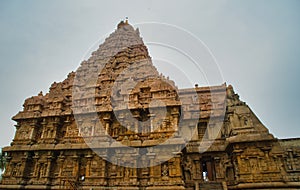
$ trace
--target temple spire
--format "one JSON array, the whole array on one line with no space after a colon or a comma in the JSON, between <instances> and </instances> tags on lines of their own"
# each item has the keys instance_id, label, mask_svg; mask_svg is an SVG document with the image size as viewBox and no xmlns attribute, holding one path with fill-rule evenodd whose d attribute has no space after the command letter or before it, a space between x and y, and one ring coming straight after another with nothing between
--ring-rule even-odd
<instances>
[{"instance_id":1,"label":"temple spire","mask_svg":"<svg viewBox=\"0 0 300 190\"><path fill-rule=\"evenodd\" d=\"M129 25L128 21L128 17L126 17L124 22L122 19L119 24L117 26L118 29L124 26Z\"/></svg>"}]
</instances>

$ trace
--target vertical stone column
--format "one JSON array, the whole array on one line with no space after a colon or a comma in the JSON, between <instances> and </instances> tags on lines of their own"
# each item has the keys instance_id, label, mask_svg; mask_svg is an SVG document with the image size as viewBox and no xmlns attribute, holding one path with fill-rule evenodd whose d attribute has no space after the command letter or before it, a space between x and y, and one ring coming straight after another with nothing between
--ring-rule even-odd
<instances>
[{"instance_id":1,"label":"vertical stone column","mask_svg":"<svg viewBox=\"0 0 300 190\"><path fill-rule=\"evenodd\" d=\"M137 178L137 160L135 160L137 159L133 160L132 170L134 170L132 172L132 176L133 178Z\"/></svg>"},{"instance_id":2,"label":"vertical stone column","mask_svg":"<svg viewBox=\"0 0 300 190\"><path fill-rule=\"evenodd\" d=\"M35 139L39 126L38 127L38 122L39 121L35 120L31 123L31 126L30 124L31 129L29 137L30 141L32 144L38 140L39 139Z\"/></svg>"},{"instance_id":3,"label":"vertical stone column","mask_svg":"<svg viewBox=\"0 0 300 190\"><path fill-rule=\"evenodd\" d=\"M197 180L195 183L195 190L200 190L199 183Z\"/></svg>"},{"instance_id":4,"label":"vertical stone column","mask_svg":"<svg viewBox=\"0 0 300 190\"><path fill-rule=\"evenodd\" d=\"M173 122L173 128L175 132L176 137L177 136L179 135L178 132L179 115L180 114L179 111L180 108L176 107L174 107L173 109L172 107L171 114L173 119L172 124Z\"/></svg>"},{"instance_id":5,"label":"vertical stone column","mask_svg":"<svg viewBox=\"0 0 300 190\"><path fill-rule=\"evenodd\" d=\"M97 120L93 119L92 123L93 125L92 126L92 130L90 136L93 136L91 137L95 136L95 128Z\"/></svg>"},{"instance_id":6,"label":"vertical stone column","mask_svg":"<svg viewBox=\"0 0 300 190\"><path fill-rule=\"evenodd\" d=\"M56 143L57 143L59 139L58 136L58 131L60 127L61 124L60 117L55 117L53 124L53 133L52 135L53 141L51 142Z\"/></svg>"},{"instance_id":7,"label":"vertical stone column","mask_svg":"<svg viewBox=\"0 0 300 190\"><path fill-rule=\"evenodd\" d=\"M102 167L105 168L105 169L101 171L101 175L100 175L102 179L106 178L107 176L107 172L106 174L107 170L106 172L107 164L106 158L107 159L106 157L102 157L101 155L101 159L100 157L101 161Z\"/></svg>"},{"instance_id":8,"label":"vertical stone column","mask_svg":"<svg viewBox=\"0 0 300 190\"><path fill-rule=\"evenodd\" d=\"M53 153L54 152L49 151L47 157L47 163L46 176L45 176L47 179L47 183L45 184L50 185L51 181L51 176L52 178L51 174L51 170L53 166L52 165L53 162L52 162L54 158Z\"/></svg>"},{"instance_id":9,"label":"vertical stone column","mask_svg":"<svg viewBox=\"0 0 300 190\"><path fill-rule=\"evenodd\" d=\"M155 116L155 114L149 114L147 115L151 118L149 118L150 124L150 133L154 131L153 120L153 119Z\"/></svg>"},{"instance_id":10,"label":"vertical stone column","mask_svg":"<svg viewBox=\"0 0 300 190\"><path fill-rule=\"evenodd\" d=\"M295 164L294 158L293 155L293 150L291 149L286 150L288 151L288 155L289 159L286 160L289 162L290 162L291 168L288 169L292 170L295 170L296 169Z\"/></svg>"},{"instance_id":11,"label":"vertical stone column","mask_svg":"<svg viewBox=\"0 0 300 190\"><path fill-rule=\"evenodd\" d=\"M110 135L110 129L111 131L110 127L111 121L111 117L110 113L104 113L103 118L103 119L105 123L104 122L105 127L104 125L105 131L105 135Z\"/></svg>"},{"instance_id":12,"label":"vertical stone column","mask_svg":"<svg viewBox=\"0 0 300 190\"><path fill-rule=\"evenodd\" d=\"M5 173L2 175L3 179L10 176L11 174L11 169L12 171L11 164L11 160L12 158L9 154L6 158L6 164Z\"/></svg>"},{"instance_id":13,"label":"vertical stone column","mask_svg":"<svg viewBox=\"0 0 300 190\"><path fill-rule=\"evenodd\" d=\"M198 158L194 160L195 174L193 177L195 178L193 179L202 180L203 177L201 171L201 167L200 158Z\"/></svg>"},{"instance_id":14,"label":"vertical stone column","mask_svg":"<svg viewBox=\"0 0 300 190\"><path fill-rule=\"evenodd\" d=\"M20 122L19 122L15 125L14 125L16 129L16 133L15 133L13 141L11 145L14 145L14 143L19 137L19 133L18 132L21 126Z\"/></svg>"},{"instance_id":15,"label":"vertical stone column","mask_svg":"<svg viewBox=\"0 0 300 190\"><path fill-rule=\"evenodd\" d=\"M74 155L72 156L73 164L73 168L74 166L73 170L73 174L72 172L73 177L77 178L78 177L79 167L79 158L76 154L75 152Z\"/></svg>"},{"instance_id":16,"label":"vertical stone column","mask_svg":"<svg viewBox=\"0 0 300 190\"><path fill-rule=\"evenodd\" d=\"M41 139L47 138L46 137L47 134L46 133L46 125L47 121L46 123L46 118L43 118L43 121L41 123L42 130Z\"/></svg>"},{"instance_id":17,"label":"vertical stone column","mask_svg":"<svg viewBox=\"0 0 300 190\"><path fill-rule=\"evenodd\" d=\"M91 162L93 158L93 155L91 154L87 154L89 155L85 156L87 159L86 171L85 174L86 172L86 177L89 177L90 176L91 168Z\"/></svg>"},{"instance_id":18,"label":"vertical stone column","mask_svg":"<svg viewBox=\"0 0 300 190\"><path fill-rule=\"evenodd\" d=\"M222 166L220 157L215 157L214 159L215 163L215 167L216 179L219 180L224 178L224 172L225 172L223 168L225 166Z\"/></svg>"},{"instance_id":19,"label":"vertical stone column","mask_svg":"<svg viewBox=\"0 0 300 190\"><path fill-rule=\"evenodd\" d=\"M20 174L19 176L21 181L20 181L22 185L25 185L26 183L27 174L26 171L31 169L29 168L28 167L28 163L30 160L31 159L28 153L29 152L24 152L24 156L21 159L21 165L19 169L19 174Z\"/></svg>"},{"instance_id":20,"label":"vertical stone column","mask_svg":"<svg viewBox=\"0 0 300 190\"><path fill-rule=\"evenodd\" d=\"M36 178L38 174L38 169L39 165L38 167L39 163L38 161L40 157L38 154L38 152L35 152L35 154L33 158L34 162L35 163L33 176Z\"/></svg>"},{"instance_id":21,"label":"vertical stone column","mask_svg":"<svg viewBox=\"0 0 300 190\"><path fill-rule=\"evenodd\" d=\"M151 153L147 153L147 159L150 159L150 166L152 166L148 169L150 170L149 173L150 178L149 180L150 184L153 184L155 180L155 172L156 168L157 168L155 159L156 155L157 154L153 153L149 152Z\"/></svg>"},{"instance_id":22,"label":"vertical stone column","mask_svg":"<svg viewBox=\"0 0 300 190\"><path fill-rule=\"evenodd\" d=\"M234 153L233 160L233 164L235 176L235 180L238 181L239 181L239 174L240 176L239 169L239 163L241 163L240 156L243 151L244 150L234 150L233 153Z\"/></svg>"},{"instance_id":23,"label":"vertical stone column","mask_svg":"<svg viewBox=\"0 0 300 190\"><path fill-rule=\"evenodd\" d=\"M58 175L60 179L62 177L63 167L64 162L65 158L64 154L63 156L63 151L61 151L59 156L58 157L58 162L59 172Z\"/></svg>"},{"instance_id":24,"label":"vertical stone column","mask_svg":"<svg viewBox=\"0 0 300 190\"><path fill-rule=\"evenodd\" d=\"M178 114L174 114L176 115L173 115L174 129L175 132L179 131L178 130L178 122L179 118L178 120L179 115Z\"/></svg>"},{"instance_id":25,"label":"vertical stone column","mask_svg":"<svg viewBox=\"0 0 300 190\"><path fill-rule=\"evenodd\" d=\"M102 155L98 155L100 156L100 161L101 159L102 167L105 169L103 170L102 170L100 175L101 179L101 181L100 179L102 185L107 185L108 183L107 178L109 175L109 165L107 161L106 162L107 158L107 154L100 154Z\"/></svg>"},{"instance_id":26,"label":"vertical stone column","mask_svg":"<svg viewBox=\"0 0 300 190\"><path fill-rule=\"evenodd\" d=\"M109 135L109 131L110 123L108 120L105 120L105 135Z\"/></svg>"}]
</instances>

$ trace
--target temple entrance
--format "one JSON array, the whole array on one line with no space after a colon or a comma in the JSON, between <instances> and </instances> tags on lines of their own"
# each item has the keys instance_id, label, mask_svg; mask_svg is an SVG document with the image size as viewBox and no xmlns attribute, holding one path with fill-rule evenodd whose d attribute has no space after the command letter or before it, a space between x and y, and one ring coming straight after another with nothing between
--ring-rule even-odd
<instances>
[{"instance_id":1,"label":"temple entrance","mask_svg":"<svg viewBox=\"0 0 300 190\"><path fill-rule=\"evenodd\" d=\"M201 166L202 174L203 181L214 181L215 179L215 173L213 159L211 158L203 158L201 162Z\"/></svg>"}]
</instances>

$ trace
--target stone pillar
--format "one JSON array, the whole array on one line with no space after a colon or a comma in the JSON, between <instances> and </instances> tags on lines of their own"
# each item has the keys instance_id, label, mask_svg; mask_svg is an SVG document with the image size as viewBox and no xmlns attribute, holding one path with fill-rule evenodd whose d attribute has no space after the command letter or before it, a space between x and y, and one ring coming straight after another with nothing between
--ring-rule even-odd
<instances>
[{"instance_id":1,"label":"stone pillar","mask_svg":"<svg viewBox=\"0 0 300 190\"><path fill-rule=\"evenodd\" d=\"M233 159L233 163L235 179L237 181L239 181L239 174L240 176L239 171L239 163L241 163L240 160L240 156L243 151L244 150L234 150L233 152L234 154Z\"/></svg>"},{"instance_id":2,"label":"stone pillar","mask_svg":"<svg viewBox=\"0 0 300 190\"><path fill-rule=\"evenodd\" d=\"M37 177L38 173L39 162L38 161L40 157L38 154L38 152L35 152L35 154L33 158L34 162L35 163L33 176L36 177Z\"/></svg>"},{"instance_id":3,"label":"stone pillar","mask_svg":"<svg viewBox=\"0 0 300 190\"><path fill-rule=\"evenodd\" d=\"M147 158L145 159L150 159L150 166L152 166L148 169L150 169L149 174L150 178L149 182L152 184L154 183L155 179L155 170L157 166L155 166L156 164L155 158L156 154L154 153L147 153Z\"/></svg>"},{"instance_id":4,"label":"stone pillar","mask_svg":"<svg viewBox=\"0 0 300 190\"><path fill-rule=\"evenodd\" d=\"M59 156L58 157L58 163L59 171L58 176L61 177L62 177L63 167L64 162L65 158L64 154L63 156L63 151L61 151Z\"/></svg>"},{"instance_id":5,"label":"stone pillar","mask_svg":"<svg viewBox=\"0 0 300 190\"><path fill-rule=\"evenodd\" d=\"M73 156L72 157L74 169L73 167L73 173L72 176L77 178L78 177L79 167L79 158L76 154L75 152Z\"/></svg>"},{"instance_id":6,"label":"stone pillar","mask_svg":"<svg viewBox=\"0 0 300 190\"><path fill-rule=\"evenodd\" d=\"M133 162L132 167L133 172L132 170L132 176L133 178L137 178L137 157L133 159L135 160L131 161Z\"/></svg>"},{"instance_id":7,"label":"stone pillar","mask_svg":"<svg viewBox=\"0 0 300 190\"><path fill-rule=\"evenodd\" d=\"M106 157L104 158L101 157L102 167L103 165L104 170L101 171L101 176L103 179L107 177L108 173L107 174L108 162L106 160L107 158Z\"/></svg>"},{"instance_id":8,"label":"stone pillar","mask_svg":"<svg viewBox=\"0 0 300 190\"><path fill-rule=\"evenodd\" d=\"M224 172L225 172L223 168L225 166L222 166L220 157L215 157L214 159L215 163L215 167L216 179L219 180L224 178Z\"/></svg>"},{"instance_id":9,"label":"stone pillar","mask_svg":"<svg viewBox=\"0 0 300 190\"><path fill-rule=\"evenodd\" d=\"M104 127L104 134L107 135L109 134L109 129L110 125L109 121L105 120Z\"/></svg>"},{"instance_id":10,"label":"stone pillar","mask_svg":"<svg viewBox=\"0 0 300 190\"><path fill-rule=\"evenodd\" d=\"M107 178L109 175L109 165L107 161L106 162L107 158L107 155L105 154L100 154L102 155L98 155L100 156L100 160L102 164L102 166L104 169L105 170L101 170L101 175L100 173L101 180L100 180L102 185L107 185L108 183L107 179L109 178Z\"/></svg>"},{"instance_id":11,"label":"stone pillar","mask_svg":"<svg viewBox=\"0 0 300 190\"><path fill-rule=\"evenodd\" d=\"M103 119L105 123L104 129L105 127L105 135L110 135L110 131L111 117L110 113L106 113L103 115Z\"/></svg>"},{"instance_id":12,"label":"stone pillar","mask_svg":"<svg viewBox=\"0 0 300 190\"><path fill-rule=\"evenodd\" d=\"M198 181L195 181L195 190L200 190L199 183Z\"/></svg>"},{"instance_id":13,"label":"stone pillar","mask_svg":"<svg viewBox=\"0 0 300 190\"><path fill-rule=\"evenodd\" d=\"M50 150L47 157L47 163L46 176L45 176L47 179L47 185L50 185L51 179L51 170L54 157L53 158L53 154Z\"/></svg>"},{"instance_id":14,"label":"stone pillar","mask_svg":"<svg viewBox=\"0 0 300 190\"><path fill-rule=\"evenodd\" d=\"M201 171L201 164L199 159L195 159L194 162L195 171L193 172L195 172L194 179L202 180L203 177Z\"/></svg>"},{"instance_id":15,"label":"stone pillar","mask_svg":"<svg viewBox=\"0 0 300 190\"><path fill-rule=\"evenodd\" d=\"M86 171L85 174L86 172L86 177L89 177L90 176L91 166L91 162L93 158L93 155L90 154L84 157L88 158L87 159Z\"/></svg>"},{"instance_id":16,"label":"stone pillar","mask_svg":"<svg viewBox=\"0 0 300 190\"><path fill-rule=\"evenodd\" d=\"M60 124L60 118L56 117L54 120L53 125L53 132L52 136L54 143L56 143L58 139L57 138L57 133L58 135L57 131Z\"/></svg>"},{"instance_id":17,"label":"stone pillar","mask_svg":"<svg viewBox=\"0 0 300 190\"><path fill-rule=\"evenodd\" d=\"M172 114L173 120L173 124L174 126L173 127L175 132L179 131L178 130L178 120L179 114L175 113Z\"/></svg>"},{"instance_id":18,"label":"stone pillar","mask_svg":"<svg viewBox=\"0 0 300 190\"><path fill-rule=\"evenodd\" d=\"M292 170L296 170L295 163L293 155L293 150L291 149L286 150L288 151L288 155L289 159L286 161L290 162L291 166L292 167L288 169Z\"/></svg>"},{"instance_id":19,"label":"stone pillar","mask_svg":"<svg viewBox=\"0 0 300 190\"><path fill-rule=\"evenodd\" d=\"M95 131L97 124L97 122L100 122L98 118L94 118L90 121L92 121L92 130L90 136L95 136L96 135Z\"/></svg>"},{"instance_id":20,"label":"stone pillar","mask_svg":"<svg viewBox=\"0 0 300 190\"><path fill-rule=\"evenodd\" d=\"M28 174L27 175L26 170L30 169L28 167L28 163L30 160L30 158L28 152L25 152L24 155L21 160L21 165L19 169L19 171L21 179L21 184L24 185L26 184L26 179L25 179Z\"/></svg>"},{"instance_id":21,"label":"stone pillar","mask_svg":"<svg viewBox=\"0 0 300 190\"><path fill-rule=\"evenodd\" d=\"M6 158L6 164L5 173L1 176L4 178L9 177L11 173L11 168L12 170L11 165L11 160L12 158L9 154Z\"/></svg>"},{"instance_id":22,"label":"stone pillar","mask_svg":"<svg viewBox=\"0 0 300 190\"><path fill-rule=\"evenodd\" d=\"M29 136L31 144L32 143L33 143L37 141L38 140L40 139L36 139L36 135L39 128L39 126L37 120L34 120L31 124L30 128L31 126L31 131Z\"/></svg>"},{"instance_id":23,"label":"stone pillar","mask_svg":"<svg viewBox=\"0 0 300 190\"><path fill-rule=\"evenodd\" d=\"M41 139L47 138L46 137L46 128L47 130L46 125L47 121L46 123L46 118L43 118L43 121L41 123L42 130Z\"/></svg>"},{"instance_id":24,"label":"stone pillar","mask_svg":"<svg viewBox=\"0 0 300 190\"><path fill-rule=\"evenodd\" d=\"M149 114L147 115L151 118L149 118L150 124L150 133L153 132L154 132L153 119L155 116L155 114Z\"/></svg>"}]
</instances>

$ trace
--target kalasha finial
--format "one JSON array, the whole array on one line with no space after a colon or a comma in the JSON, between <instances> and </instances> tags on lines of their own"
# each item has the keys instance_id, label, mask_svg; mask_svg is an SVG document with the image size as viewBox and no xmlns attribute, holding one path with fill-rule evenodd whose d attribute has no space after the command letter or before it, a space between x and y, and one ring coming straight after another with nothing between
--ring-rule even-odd
<instances>
[{"instance_id":1,"label":"kalasha finial","mask_svg":"<svg viewBox=\"0 0 300 190\"><path fill-rule=\"evenodd\" d=\"M118 29L126 25L129 25L128 21L128 17L126 17L125 21L121 20L121 21L117 26Z\"/></svg>"}]
</instances>

